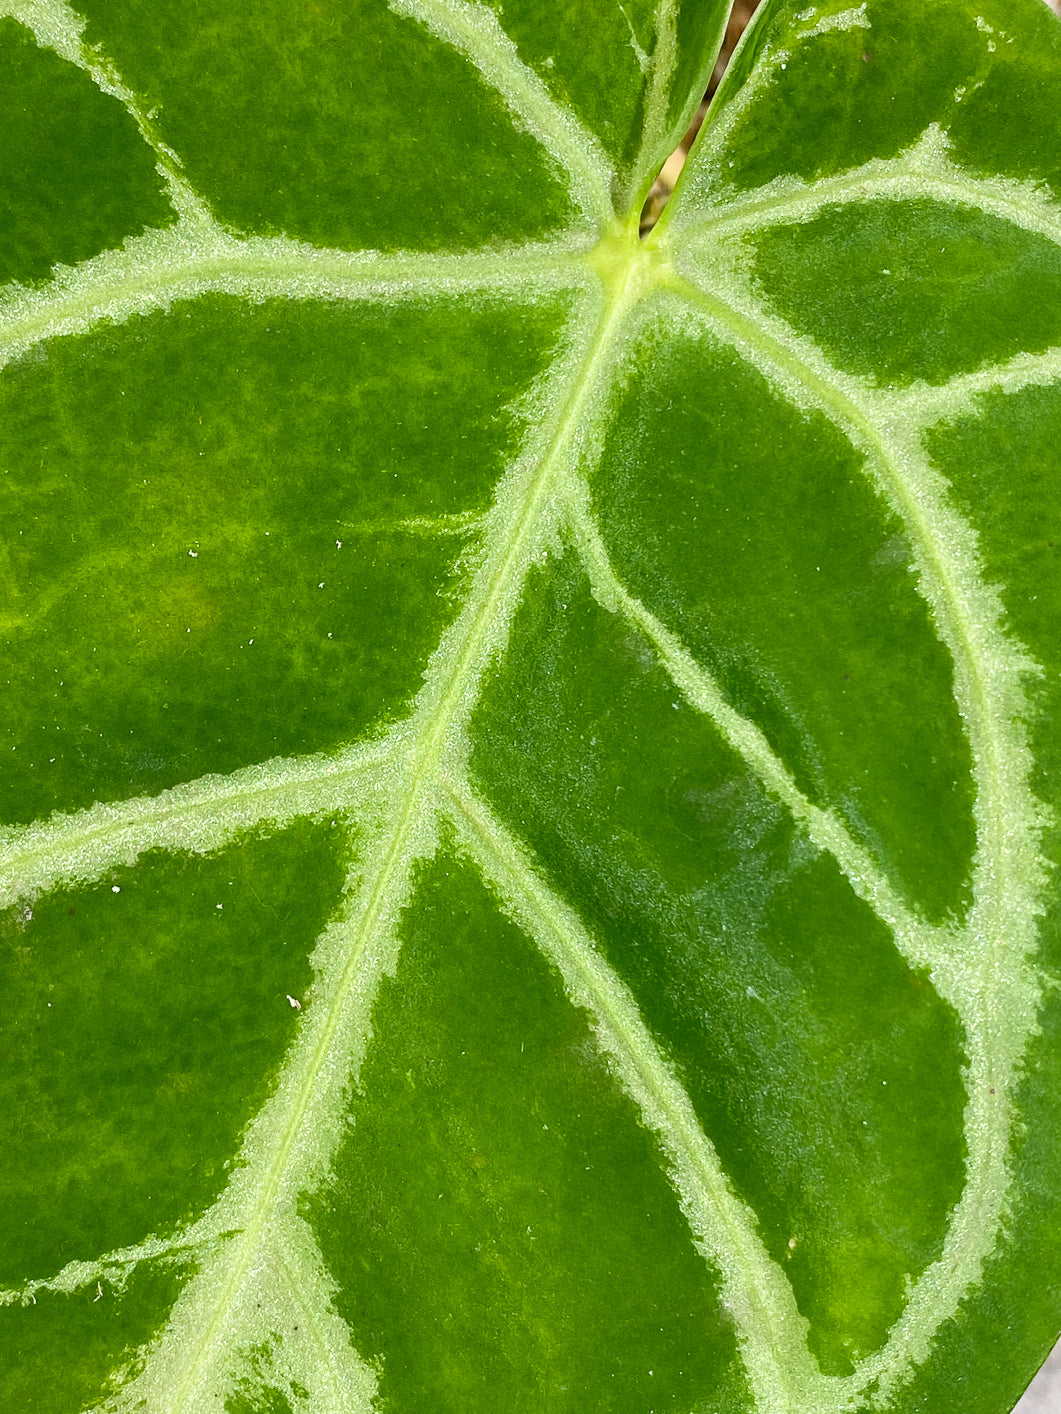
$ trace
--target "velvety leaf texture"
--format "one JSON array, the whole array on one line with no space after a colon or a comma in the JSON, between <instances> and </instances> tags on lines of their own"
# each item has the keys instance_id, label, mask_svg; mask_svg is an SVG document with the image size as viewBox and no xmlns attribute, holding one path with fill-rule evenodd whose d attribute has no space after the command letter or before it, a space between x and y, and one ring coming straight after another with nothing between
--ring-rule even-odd
<instances>
[{"instance_id":1,"label":"velvety leaf texture","mask_svg":"<svg viewBox=\"0 0 1061 1414\"><path fill-rule=\"evenodd\" d=\"M252 10L228 0L0 0L0 780L0 1409L82 1414L1008 1414L1061 1325L1061 58L1061 27L1041 0L765 0L729 66L663 220L642 240L641 204L697 108L723 39L727 0L268 0Z\"/></svg>"}]
</instances>

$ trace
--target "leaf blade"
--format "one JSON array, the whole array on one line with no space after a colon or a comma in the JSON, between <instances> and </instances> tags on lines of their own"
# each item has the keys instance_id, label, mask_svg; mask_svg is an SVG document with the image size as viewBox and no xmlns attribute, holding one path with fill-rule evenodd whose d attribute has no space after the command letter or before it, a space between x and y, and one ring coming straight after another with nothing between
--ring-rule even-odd
<instances>
[{"instance_id":1,"label":"leaf blade","mask_svg":"<svg viewBox=\"0 0 1061 1414\"><path fill-rule=\"evenodd\" d=\"M226 757L207 755L155 794L123 778L111 801L54 793L62 813L5 830L9 897L81 887L112 869L149 867L151 848L181 841L197 860L338 819L357 837L343 857L343 906L317 936L314 983L283 995L296 1038L234 1150L237 1172L214 1205L189 1227L73 1262L1 1293L4 1304L80 1293L106 1272L135 1273L194 1250L181 1293L113 1346L113 1382L98 1398L114 1409L369 1409L466 1400L479 1378L467 1337L427 1366L462 1372L432 1388L400 1383L432 1340L429 1320L413 1355L395 1357L359 1311L356 1240L343 1221L324 1220L338 1165L368 1184L357 1136L389 1132L373 1107L401 1076L385 1077L387 1053L421 1064L417 1043L400 1040L392 998L410 995L412 918L432 908L433 977L453 969L428 877L448 917L483 916L475 930L483 960L526 948L528 938L564 979L541 1016L592 1016L609 1091L639 1106L645 1142L660 1145L654 1191L669 1177L689 1222L688 1251L673 1248L675 1300L688 1300L718 1337L716 1372L682 1373L667 1397L673 1408L711 1393L727 1410L911 1409L931 1383L952 1376L962 1311L1010 1300L1021 1233L1008 1242L1005 1202L1022 1212L1026 1235L1042 1225L1019 1205L1041 1199L1043 1158L1016 1155L1015 1123L1051 1043L1037 1036L1045 815L1031 792L1032 747L1051 752L1029 676L1043 618L1013 637L1005 587L1021 577L1001 559L998 591L981 556L982 507L998 492L978 486L968 506L951 497L941 426L977 415L991 389L1047 388L1057 378L1048 333L948 352L936 386L875 387L852 327L846 367L836 365L837 319L768 289L792 252L783 246L844 208L845 243L862 216L887 199L897 209L929 194L1057 244L1053 200L1009 171L984 177L946 67L975 59L989 76L1007 66L990 19L955 2L942 18L970 41L918 60L932 80L904 101L901 123L878 122L894 89L887 62L857 84L867 121L839 124L816 150L789 120L832 101L820 83L791 106L783 45L850 55L866 23L914 44L907 8L765 9L660 231L642 246L633 237L636 198L710 62L722 16L718 6L608 13L599 34L621 33L614 93L594 93L592 50L565 10L536 34L523 11L426 0L395 16L377 6L352 42L364 62L369 36L415 14L445 115L439 153L468 131L469 113L490 112L493 155L480 164L490 211L470 214L457 181L429 209L401 209L375 192L358 212L306 163L305 218L286 196L254 206L289 158L273 161L291 105L262 140L238 121L220 135L227 175L215 188L198 118L150 110L153 65L189 66L200 43L155 57L95 0L88 34L59 2L33 11L42 43L111 87L152 153L180 218L173 229L131 238L38 289L12 289L5 299L7 379L20 379L39 344L49 354L98 342L97 323L113 318L127 346L152 317L171 330L184 313L223 307L252 323L283 308L361 322L363 348L350 339L333 364L359 375L321 401L355 410L365 448L356 477L321 486L343 511L394 460L415 478L419 498L469 472L479 498L403 508L405 538L414 546L392 561L417 584L414 551L439 548L439 586L453 603L430 603L419 649L410 651L407 614L388 620L385 594L357 631L369 636L371 619L390 645L377 656L401 667L405 691L383 689L359 671L352 695L329 680L323 654L305 654L306 701L341 697L332 720L314 707L311 734L270 745L238 720L225 720ZM883 761L864 797L877 812L872 829L841 786L822 785L791 745L805 699L835 747L859 718L826 709L821 653L772 719L735 698L712 650L667 603L721 601L703 550L661 535L655 561L636 567L636 533L676 493L654 467L645 427L727 385L715 366L703 365L689 393L631 335L657 320L660 349L739 348L761 398L793 411L773 419L788 457L814 471L801 424L827 428L869 490L828 509L849 552L834 579L851 592L863 546L886 540L889 515L912 549L907 583L891 561L881 643L904 644L917 614L934 668L919 681L912 655L888 691L916 699L935 674L934 725L916 749L897 728L886 751L863 729L862 756ZM565 1369L584 1363L569 1314L557 1322L524 1284L534 1279L522 1243L484 1308L523 1367L511 1388L568 1395L542 1364L565 1349ZM611 1331L662 1321L663 1338L613 1336L637 1365L637 1350L668 1350L671 1370L693 1362L682 1318L668 1326L666 1281L633 1304L595 1302ZM703 467L711 438L739 445L745 485L760 471L754 438L683 414L667 432L667 457L700 459L700 482L718 495L718 465ZM796 1018L784 1057L762 1028L748 945L762 939L794 986L773 989ZM378 125L422 153L410 116L366 87L345 111L367 113L363 172L383 153ZM736 781L710 838L680 782L718 756ZM286 94L312 89L296 71L343 16L280 17L294 45L275 49L295 77ZM735 179L725 145L765 93L783 121ZM984 1409L999 1410L1056 1307L1047 1289L1011 1367L979 1382ZM447 1036L450 1069L464 1029L474 1032L471 976L423 1029ZM888 676L859 611L839 594L825 639L860 645L875 674ZM330 248L229 233L209 214L240 187L245 230L289 228ZM310 338L285 366L311 409L326 355ZM407 364L433 371L397 411L394 430L368 403L400 381ZM411 1143L440 1115L477 1123L457 1084L406 1125ZM236 437L240 449L254 449L277 401L276 387L251 400ZM524 190L501 193L505 164L529 128L537 147ZM371 574L386 560L389 531L377 516L359 520ZM256 678L235 699L294 724L273 688ZM792 564L814 551L814 505L795 505ZM441 1283L452 1282L450 1236L422 1229ZM514 1109L505 1149L537 1152L529 1116ZM790 1246L793 1195L814 1190L806 1239ZM867 1089L884 1062L906 1066L892 1098ZM711 1291L718 1266L748 1385ZM598 1216L609 1210L573 1169L556 1169ZM254 70L253 46L217 48L222 65ZM505 1301L522 1298L530 1323L493 1321ZM706 1107L703 1054L727 1082ZM608 747L586 750L586 721L608 723ZM641 465L624 493L607 482L623 460ZM739 948L727 954L727 870ZM532 1089L536 1104L559 1105L556 1079ZM116 77L105 56L112 41L134 78ZM223 687L208 670L192 698L207 700ZM828 1158L820 1164L814 1134L829 1114ZM461 839L460 864L444 865L451 825ZM910 332L881 313L906 359ZM744 259L755 240L765 255L756 280ZM233 171L241 136L251 139L246 173ZM288 439L293 463L308 444L301 427ZM939 784L955 776L957 803L943 805ZM379 717L348 712L359 690ZM425 193L450 175L412 173ZM115 651L136 640L126 622L113 635ZM189 348L174 361L186 381L195 359ZM766 1083L754 1085L762 1055L774 1057ZM312 1191L318 1204L316 1228L299 1194ZM975 852L955 822L968 822L970 793ZM549 1270L570 1291L566 1258ZM910 755L906 782L887 759ZM336 65L323 62L324 108ZM873 1138L848 1132L871 1115ZM305 639L297 602L293 651ZM602 1382L585 1375L577 1403ZM450 415L468 389L472 412ZM817 609L829 602L814 590L802 596ZM955 723L962 718L969 742L962 747Z\"/></svg>"}]
</instances>

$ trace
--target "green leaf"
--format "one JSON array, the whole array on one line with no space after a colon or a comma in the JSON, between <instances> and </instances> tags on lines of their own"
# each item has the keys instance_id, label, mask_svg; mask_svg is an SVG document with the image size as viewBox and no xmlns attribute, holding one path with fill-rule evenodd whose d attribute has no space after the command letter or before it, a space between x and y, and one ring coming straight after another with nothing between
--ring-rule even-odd
<instances>
[{"instance_id":1,"label":"green leaf","mask_svg":"<svg viewBox=\"0 0 1061 1414\"><path fill-rule=\"evenodd\" d=\"M696 110L726 26L724 1L277 0L254 8L161 0L5 0L0 16L7 136L0 162L0 754L0 1108L8 1134L0 1171L0 1393L5 1410L167 1414L589 1414L1008 1414L1061 1324L1060 830L1061 28L1040 0L767 0L732 61L663 221L639 240L641 203Z\"/></svg>"}]
</instances>

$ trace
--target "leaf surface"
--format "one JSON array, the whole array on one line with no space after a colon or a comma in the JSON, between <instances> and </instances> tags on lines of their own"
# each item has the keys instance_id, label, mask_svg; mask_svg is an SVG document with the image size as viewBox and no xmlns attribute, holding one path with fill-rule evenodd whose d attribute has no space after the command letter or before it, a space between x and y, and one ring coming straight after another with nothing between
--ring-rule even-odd
<instances>
[{"instance_id":1,"label":"leaf surface","mask_svg":"<svg viewBox=\"0 0 1061 1414\"><path fill-rule=\"evenodd\" d=\"M1040 3L765 3L730 66L663 222L640 241L639 206L697 106L727 19L721 0L632 0L621 6L432 0L232 6L8 0L0 20L0 62L13 121L0 181L12 218L0 240L0 667L4 1162L0 1170L0 1388L10 1409L165 1414L471 1414L501 1409L692 1414L1007 1413L1056 1334L1059 1313L1057 885L1061 215L1056 201L1061 29Z\"/></svg>"}]
</instances>

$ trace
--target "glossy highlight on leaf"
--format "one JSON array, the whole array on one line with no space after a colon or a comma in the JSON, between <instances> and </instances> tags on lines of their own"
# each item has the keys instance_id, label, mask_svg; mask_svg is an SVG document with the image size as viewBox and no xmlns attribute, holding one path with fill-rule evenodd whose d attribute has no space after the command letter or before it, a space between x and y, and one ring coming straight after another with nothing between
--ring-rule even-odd
<instances>
[{"instance_id":1,"label":"glossy highlight on leaf","mask_svg":"<svg viewBox=\"0 0 1061 1414\"><path fill-rule=\"evenodd\" d=\"M0 1105L10 1138L0 1169L0 1393L5 1408L55 1414L467 1414L511 1410L612 1414L1008 1414L1061 1323L1058 659L1061 208L1057 204L1061 29L1040 1L765 0L729 67L662 221L641 240L640 206L697 108L726 28L724 1L316 0L260 8L0 0L0 63L11 113L0 184L11 218L0 237Z\"/></svg>"}]
</instances>

